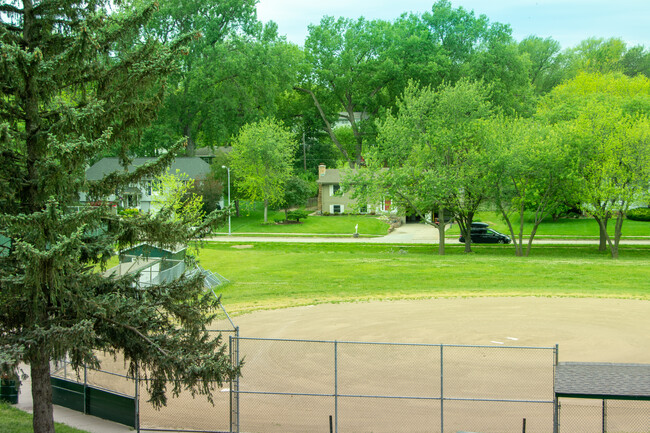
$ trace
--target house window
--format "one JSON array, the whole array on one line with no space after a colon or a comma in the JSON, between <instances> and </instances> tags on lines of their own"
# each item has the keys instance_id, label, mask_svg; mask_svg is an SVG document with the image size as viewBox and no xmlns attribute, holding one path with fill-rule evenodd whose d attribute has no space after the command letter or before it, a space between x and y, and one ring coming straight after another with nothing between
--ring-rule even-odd
<instances>
[{"instance_id":1,"label":"house window","mask_svg":"<svg viewBox=\"0 0 650 433\"><path fill-rule=\"evenodd\" d=\"M337 205L332 205L330 206L330 210L332 214L340 214L344 212L344 207L345 206L336 204Z\"/></svg>"},{"instance_id":2,"label":"house window","mask_svg":"<svg viewBox=\"0 0 650 433\"><path fill-rule=\"evenodd\" d=\"M340 185L336 184L332 184L334 185L330 185L330 196L333 196L338 195L342 196L342 194L340 191Z\"/></svg>"},{"instance_id":3,"label":"house window","mask_svg":"<svg viewBox=\"0 0 650 433\"><path fill-rule=\"evenodd\" d=\"M367 205L364 205L359 208L359 213L366 213L368 212L368 208Z\"/></svg>"},{"instance_id":4,"label":"house window","mask_svg":"<svg viewBox=\"0 0 650 433\"><path fill-rule=\"evenodd\" d=\"M137 208L138 206L138 195L134 193L129 193L125 194L125 203L127 208Z\"/></svg>"}]
</instances>

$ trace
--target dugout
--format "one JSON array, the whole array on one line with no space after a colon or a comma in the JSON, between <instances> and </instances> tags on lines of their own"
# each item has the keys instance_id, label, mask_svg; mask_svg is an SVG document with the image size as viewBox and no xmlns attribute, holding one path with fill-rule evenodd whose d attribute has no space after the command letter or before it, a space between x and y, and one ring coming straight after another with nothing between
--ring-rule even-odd
<instances>
[{"instance_id":1,"label":"dugout","mask_svg":"<svg viewBox=\"0 0 650 433\"><path fill-rule=\"evenodd\" d=\"M650 364L586 363L565 362L556 364L554 384L555 402L555 433L574 431L597 432L647 432L650 425Z\"/></svg>"}]
</instances>

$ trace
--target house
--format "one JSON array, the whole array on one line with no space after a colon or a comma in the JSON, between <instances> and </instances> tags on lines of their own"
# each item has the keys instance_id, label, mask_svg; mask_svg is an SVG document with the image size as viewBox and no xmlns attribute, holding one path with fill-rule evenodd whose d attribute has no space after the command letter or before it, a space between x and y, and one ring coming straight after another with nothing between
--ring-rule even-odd
<instances>
[{"instance_id":1,"label":"house","mask_svg":"<svg viewBox=\"0 0 650 433\"><path fill-rule=\"evenodd\" d=\"M120 196L113 194L103 199L116 202L126 208L136 208L144 212L149 212L151 208L151 204L155 197L152 183L153 179L143 179L140 183L131 185L121 192ZM210 165L199 157L180 157L175 159L168 171L170 173L174 173L178 172L187 174L192 179L200 179L204 178L210 174ZM90 167L86 171L86 179L92 181L100 180L112 172L124 170L117 157L108 157L102 159ZM127 169L132 172L135 167L142 165L155 159L156 158L135 158L132 163ZM82 193L80 199L81 202L88 202L87 194Z\"/></svg>"},{"instance_id":2,"label":"house","mask_svg":"<svg viewBox=\"0 0 650 433\"><path fill-rule=\"evenodd\" d=\"M336 169L327 169L324 164L319 164L319 174L317 182L318 186L318 211L322 214L339 214L347 212L356 212L360 213L377 212L396 213L396 209L391 204L391 200L387 198L383 200L378 204L365 204L359 205L352 197L353 190L345 191L341 190L342 170Z\"/></svg>"}]
</instances>

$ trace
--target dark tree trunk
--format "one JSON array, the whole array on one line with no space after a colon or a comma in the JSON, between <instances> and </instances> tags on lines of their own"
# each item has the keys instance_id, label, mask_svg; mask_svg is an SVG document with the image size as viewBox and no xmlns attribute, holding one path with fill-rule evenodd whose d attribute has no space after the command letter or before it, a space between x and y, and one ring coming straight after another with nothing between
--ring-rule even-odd
<instances>
[{"instance_id":1,"label":"dark tree trunk","mask_svg":"<svg viewBox=\"0 0 650 433\"><path fill-rule=\"evenodd\" d=\"M30 361L32 386L33 412L33 428L34 432L45 433L54 433L53 409L52 402L52 391L50 379L50 370L49 359L43 349L39 348L35 358Z\"/></svg>"},{"instance_id":2,"label":"dark tree trunk","mask_svg":"<svg viewBox=\"0 0 650 433\"><path fill-rule=\"evenodd\" d=\"M234 202L235 203L236 217L240 218L240 204L238 199L235 199Z\"/></svg>"},{"instance_id":3,"label":"dark tree trunk","mask_svg":"<svg viewBox=\"0 0 650 433\"><path fill-rule=\"evenodd\" d=\"M439 242L438 255L445 255L445 218L444 209L442 206L439 210L438 223L439 238Z\"/></svg>"},{"instance_id":4,"label":"dark tree trunk","mask_svg":"<svg viewBox=\"0 0 650 433\"><path fill-rule=\"evenodd\" d=\"M266 198L264 201L264 223L267 223L268 221L268 201Z\"/></svg>"},{"instance_id":5,"label":"dark tree trunk","mask_svg":"<svg viewBox=\"0 0 650 433\"><path fill-rule=\"evenodd\" d=\"M607 229L608 217L606 217L602 220L596 216L594 217L599 227L599 251L603 252L607 250Z\"/></svg>"},{"instance_id":6,"label":"dark tree trunk","mask_svg":"<svg viewBox=\"0 0 650 433\"><path fill-rule=\"evenodd\" d=\"M195 155L195 151L196 145L191 133L191 128L189 124L187 124L184 128L184 135L187 139L185 152L187 157L192 157Z\"/></svg>"}]
</instances>

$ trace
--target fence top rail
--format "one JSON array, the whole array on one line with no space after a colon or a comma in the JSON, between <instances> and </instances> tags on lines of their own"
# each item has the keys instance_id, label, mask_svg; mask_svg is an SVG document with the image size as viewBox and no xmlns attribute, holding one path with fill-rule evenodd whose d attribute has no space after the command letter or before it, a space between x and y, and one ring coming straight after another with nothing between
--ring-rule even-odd
<instances>
[{"instance_id":1,"label":"fence top rail","mask_svg":"<svg viewBox=\"0 0 650 433\"><path fill-rule=\"evenodd\" d=\"M471 345L449 344L410 343L373 342L359 341L318 340L304 339L289 339L273 338L251 337L243 337L233 337L239 340L260 341L294 342L313 343L336 344L376 345L393 346L413 346L445 348L484 348L489 349L493 348L498 349L522 349L545 350L556 350L557 347L523 346L488 345Z\"/></svg>"}]
</instances>

